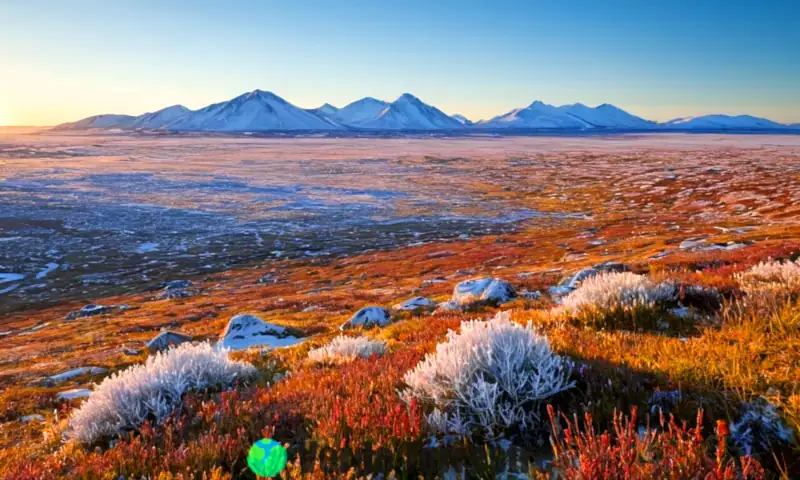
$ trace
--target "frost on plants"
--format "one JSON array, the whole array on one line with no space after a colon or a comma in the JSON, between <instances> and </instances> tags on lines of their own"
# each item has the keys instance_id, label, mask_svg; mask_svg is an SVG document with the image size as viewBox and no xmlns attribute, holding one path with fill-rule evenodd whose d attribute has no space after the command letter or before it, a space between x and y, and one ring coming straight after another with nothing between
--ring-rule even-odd
<instances>
[{"instance_id":1,"label":"frost on plants","mask_svg":"<svg viewBox=\"0 0 800 480\"><path fill-rule=\"evenodd\" d=\"M413 369L405 375L404 380L408 387L402 394L406 400L416 399L423 403L432 404L434 408L427 418L432 427L443 433L466 434L481 434L487 437L496 437L513 428L524 432L540 425L540 402L573 386L570 380L570 362L552 352L546 337L539 335L530 324L523 326L511 321L507 312L501 312L489 321L472 320L462 323L460 333L449 331L445 342L440 344Z\"/></svg>"},{"instance_id":2,"label":"frost on plants","mask_svg":"<svg viewBox=\"0 0 800 480\"><path fill-rule=\"evenodd\" d=\"M209 343L191 344L187 343L148 358L145 364L136 365L106 378L70 418L69 436L83 442L91 443L104 437L140 427L145 420L151 420L159 424L180 405L183 395L190 391L231 388L237 381L253 378L257 370L248 363L230 360L226 350L214 350Z\"/></svg>"}]
</instances>

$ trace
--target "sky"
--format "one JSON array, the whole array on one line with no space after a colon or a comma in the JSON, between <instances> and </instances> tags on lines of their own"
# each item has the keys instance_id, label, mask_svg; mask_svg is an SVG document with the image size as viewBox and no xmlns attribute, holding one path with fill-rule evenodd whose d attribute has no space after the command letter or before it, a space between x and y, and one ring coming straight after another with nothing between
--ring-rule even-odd
<instances>
[{"instance_id":1,"label":"sky","mask_svg":"<svg viewBox=\"0 0 800 480\"><path fill-rule=\"evenodd\" d=\"M459 0L350 1L346 0L252 1L154 0L122 1L0 0L0 125L52 125L101 113L139 114L179 103L194 109L256 89L271 91L300 107L311 108L327 102L340 107L367 95L391 101L406 91L450 114L460 113L473 120L486 119L539 100L556 105L580 102L590 105L611 103L647 119L662 121L677 117L714 113L758 115L782 122L800 122L800 5L798 1L609 0L575 1L506 0L502 2Z\"/></svg>"}]
</instances>

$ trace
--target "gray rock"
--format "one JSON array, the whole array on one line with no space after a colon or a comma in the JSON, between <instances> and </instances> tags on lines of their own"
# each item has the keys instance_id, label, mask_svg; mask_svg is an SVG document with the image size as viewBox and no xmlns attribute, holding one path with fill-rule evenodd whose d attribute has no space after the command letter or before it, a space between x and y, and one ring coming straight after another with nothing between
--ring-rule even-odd
<instances>
[{"instance_id":1,"label":"gray rock","mask_svg":"<svg viewBox=\"0 0 800 480\"><path fill-rule=\"evenodd\" d=\"M617 261L607 261L596 264L592 267L598 271L607 272L623 272L631 270L627 265Z\"/></svg>"},{"instance_id":2,"label":"gray rock","mask_svg":"<svg viewBox=\"0 0 800 480\"><path fill-rule=\"evenodd\" d=\"M108 372L108 369L103 367L80 367L48 377L48 382L55 383L63 382L82 375L99 375Z\"/></svg>"},{"instance_id":3,"label":"gray rock","mask_svg":"<svg viewBox=\"0 0 800 480\"><path fill-rule=\"evenodd\" d=\"M478 304L499 304L507 302L511 300L517 296L515 291L511 285L504 280L486 277L468 280L459 283L455 287L450 301L443 305L443 309L448 310L456 309Z\"/></svg>"},{"instance_id":4,"label":"gray rock","mask_svg":"<svg viewBox=\"0 0 800 480\"><path fill-rule=\"evenodd\" d=\"M340 330L344 330L356 328L361 328L384 327L392 322L390 314L387 310L381 307L373 306L368 307L364 307L354 314L348 321L341 325Z\"/></svg>"},{"instance_id":5,"label":"gray rock","mask_svg":"<svg viewBox=\"0 0 800 480\"><path fill-rule=\"evenodd\" d=\"M114 306L106 306L95 304L89 304L78 310L70 313L66 316L66 320L70 321L75 319L89 317L104 314L114 309Z\"/></svg>"},{"instance_id":6,"label":"gray rock","mask_svg":"<svg viewBox=\"0 0 800 480\"><path fill-rule=\"evenodd\" d=\"M399 311L412 311L417 310L428 309L436 307L436 303L425 297L418 296L401 303L396 304L392 308Z\"/></svg>"},{"instance_id":7,"label":"gray rock","mask_svg":"<svg viewBox=\"0 0 800 480\"><path fill-rule=\"evenodd\" d=\"M303 341L301 335L293 329L269 323L253 315L244 314L234 316L229 322L220 339L220 345L224 348L235 350L246 349L252 347L258 347L275 348L292 346Z\"/></svg>"},{"instance_id":8,"label":"gray rock","mask_svg":"<svg viewBox=\"0 0 800 480\"><path fill-rule=\"evenodd\" d=\"M548 290L552 296L558 297L567 295L577 288L584 281L589 278L597 275L601 273L601 270L594 268L587 268L581 270L570 276L564 278L557 286L551 287Z\"/></svg>"},{"instance_id":9,"label":"gray rock","mask_svg":"<svg viewBox=\"0 0 800 480\"><path fill-rule=\"evenodd\" d=\"M169 290L184 289L192 286L192 282L188 280L174 280L163 283L163 287L165 290Z\"/></svg>"},{"instance_id":10,"label":"gray rock","mask_svg":"<svg viewBox=\"0 0 800 480\"><path fill-rule=\"evenodd\" d=\"M38 414L31 414L33 415L28 415L20 417L20 422L24 423L28 423L34 421L38 421L42 422L46 420L45 419L42 415Z\"/></svg>"},{"instance_id":11,"label":"gray rock","mask_svg":"<svg viewBox=\"0 0 800 480\"><path fill-rule=\"evenodd\" d=\"M190 336L167 330L160 332L160 333L146 344L146 346L151 353L166 350L172 345L178 345L192 340L192 337Z\"/></svg>"},{"instance_id":12,"label":"gray rock","mask_svg":"<svg viewBox=\"0 0 800 480\"><path fill-rule=\"evenodd\" d=\"M195 296L194 292L184 289L167 289L162 292L156 296L156 300L171 300L187 298Z\"/></svg>"},{"instance_id":13,"label":"gray rock","mask_svg":"<svg viewBox=\"0 0 800 480\"><path fill-rule=\"evenodd\" d=\"M93 391L86 389L71 389L59 393L57 396L57 400L70 400L89 397Z\"/></svg>"}]
</instances>

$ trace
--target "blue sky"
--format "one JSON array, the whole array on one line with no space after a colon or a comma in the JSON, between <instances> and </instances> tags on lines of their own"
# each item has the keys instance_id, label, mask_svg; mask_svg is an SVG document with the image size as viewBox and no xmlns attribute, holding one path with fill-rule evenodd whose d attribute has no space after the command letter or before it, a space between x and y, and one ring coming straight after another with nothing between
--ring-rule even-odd
<instances>
[{"instance_id":1,"label":"blue sky","mask_svg":"<svg viewBox=\"0 0 800 480\"><path fill-rule=\"evenodd\" d=\"M612 103L654 121L708 113L748 113L786 122L800 122L800 2L794 1L557 1L351 1L139 1L133 2L2 0L0 7L0 124L53 124L99 113L141 113L179 102L194 109L258 88L274 92L301 107L314 107L326 102L341 106L366 95L391 100L408 91L449 113L461 113L473 119L488 118L539 99L548 103Z\"/></svg>"}]
</instances>

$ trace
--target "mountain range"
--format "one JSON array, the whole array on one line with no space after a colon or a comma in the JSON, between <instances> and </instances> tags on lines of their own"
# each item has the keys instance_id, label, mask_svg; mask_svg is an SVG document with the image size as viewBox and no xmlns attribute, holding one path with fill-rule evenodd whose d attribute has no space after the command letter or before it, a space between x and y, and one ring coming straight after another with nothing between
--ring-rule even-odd
<instances>
[{"instance_id":1,"label":"mountain range","mask_svg":"<svg viewBox=\"0 0 800 480\"><path fill-rule=\"evenodd\" d=\"M366 96L339 109L327 103L317 108L305 109L296 106L271 92L256 90L194 111L179 104L138 116L111 114L98 115L56 126L53 130L81 130L98 129L233 132L353 130L358 131L461 131L467 129L502 130L591 130L604 129L627 130L717 130L770 129L798 129L800 124L787 125L748 115L710 115L677 118L663 123L646 120L609 104L590 107L580 103L558 106L549 105L537 100L525 107L515 109L491 119L473 122L462 115L449 115L406 92L392 103Z\"/></svg>"}]
</instances>

